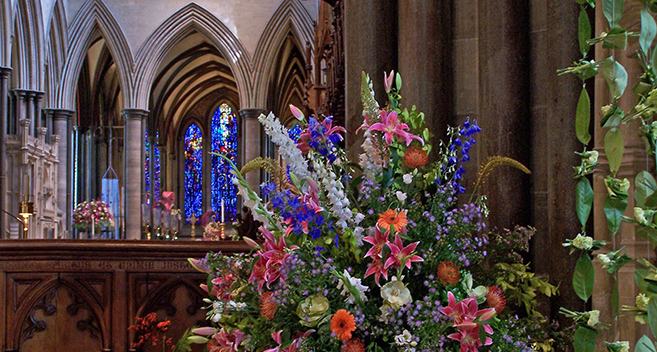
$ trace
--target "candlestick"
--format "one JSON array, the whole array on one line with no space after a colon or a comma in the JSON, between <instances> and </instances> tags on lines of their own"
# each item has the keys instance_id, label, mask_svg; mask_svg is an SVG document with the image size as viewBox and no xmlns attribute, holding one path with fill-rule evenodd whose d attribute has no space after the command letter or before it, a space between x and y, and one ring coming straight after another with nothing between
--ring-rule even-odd
<instances>
[{"instance_id":1,"label":"candlestick","mask_svg":"<svg viewBox=\"0 0 657 352\"><path fill-rule=\"evenodd\" d=\"M221 223L224 223L225 221L225 206L224 199L222 199L221 202Z\"/></svg>"}]
</instances>

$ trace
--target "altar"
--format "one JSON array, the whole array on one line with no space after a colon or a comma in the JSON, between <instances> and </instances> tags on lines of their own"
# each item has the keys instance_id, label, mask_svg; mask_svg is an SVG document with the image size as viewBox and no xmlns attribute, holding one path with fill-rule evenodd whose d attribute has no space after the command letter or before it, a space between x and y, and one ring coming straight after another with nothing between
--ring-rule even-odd
<instances>
[{"instance_id":1,"label":"altar","mask_svg":"<svg viewBox=\"0 0 657 352\"><path fill-rule=\"evenodd\" d=\"M167 336L175 340L190 326L204 324L206 313L202 308L208 305L201 300L208 295L198 286L206 281L207 275L195 271L186 258L202 258L208 251L230 253L249 251L249 247L242 241L166 241L4 240L0 247L0 315L6 325L0 327L0 345L7 351L117 351L131 351L130 345L136 337L128 328L137 318L156 311L158 320L171 320L171 327Z\"/></svg>"}]
</instances>

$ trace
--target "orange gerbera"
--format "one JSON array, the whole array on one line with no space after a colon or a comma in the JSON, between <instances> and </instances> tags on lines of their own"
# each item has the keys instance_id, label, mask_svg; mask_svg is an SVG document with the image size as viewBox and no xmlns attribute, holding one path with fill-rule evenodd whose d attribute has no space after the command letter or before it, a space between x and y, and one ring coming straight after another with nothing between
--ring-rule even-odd
<instances>
[{"instance_id":1,"label":"orange gerbera","mask_svg":"<svg viewBox=\"0 0 657 352\"><path fill-rule=\"evenodd\" d=\"M356 338L345 341L341 349L341 352L364 352L365 348L363 343L359 338Z\"/></svg>"},{"instance_id":2,"label":"orange gerbera","mask_svg":"<svg viewBox=\"0 0 657 352\"><path fill-rule=\"evenodd\" d=\"M500 313L504 308L506 304L505 297L503 291L499 287L495 286L490 286L492 287L488 287L488 292L486 295L486 301L488 302L489 306L495 309L496 313Z\"/></svg>"},{"instance_id":3,"label":"orange gerbera","mask_svg":"<svg viewBox=\"0 0 657 352\"><path fill-rule=\"evenodd\" d=\"M447 286L448 285L456 285L459 281L461 277L458 267L453 263L449 261L442 261L438 266L437 271L437 275L438 279L442 281L443 285Z\"/></svg>"},{"instance_id":4,"label":"orange gerbera","mask_svg":"<svg viewBox=\"0 0 657 352\"><path fill-rule=\"evenodd\" d=\"M396 210L390 209L383 213L379 214L379 219L377 223L380 228L386 229L390 229L395 231L399 231L408 224L406 214L403 210L398 212Z\"/></svg>"},{"instance_id":5,"label":"orange gerbera","mask_svg":"<svg viewBox=\"0 0 657 352\"><path fill-rule=\"evenodd\" d=\"M338 339L343 341L351 339L352 335L351 333L356 330L355 320L354 316L348 312L344 309L339 309L333 316L330 325L331 331L335 334Z\"/></svg>"},{"instance_id":6,"label":"orange gerbera","mask_svg":"<svg viewBox=\"0 0 657 352\"><path fill-rule=\"evenodd\" d=\"M260 312L262 316L268 319L273 320L276 312L277 306L272 297L273 293L271 292L266 292L262 294L260 301Z\"/></svg>"},{"instance_id":7,"label":"orange gerbera","mask_svg":"<svg viewBox=\"0 0 657 352\"><path fill-rule=\"evenodd\" d=\"M426 165L428 161L428 156L425 150L420 147L416 146L411 146L413 147L408 148L404 155L403 160L407 167L412 168L418 168L422 167Z\"/></svg>"}]
</instances>

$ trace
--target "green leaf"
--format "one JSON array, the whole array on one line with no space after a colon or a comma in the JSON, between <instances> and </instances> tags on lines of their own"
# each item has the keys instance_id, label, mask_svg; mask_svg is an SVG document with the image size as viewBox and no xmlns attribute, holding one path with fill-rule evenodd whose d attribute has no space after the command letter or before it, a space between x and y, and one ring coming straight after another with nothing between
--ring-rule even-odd
<instances>
[{"instance_id":1,"label":"green leaf","mask_svg":"<svg viewBox=\"0 0 657 352\"><path fill-rule=\"evenodd\" d=\"M634 184L635 188L634 195L637 207L644 208L646 198L654 193L657 188L657 183L652 175L648 172L644 170L644 171L639 172L635 178L635 182Z\"/></svg>"},{"instance_id":2,"label":"green leaf","mask_svg":"<svg viewBox=\"0 0 657 352\"><path fill-rule=\"evenodd\" d=\"M643 237L649 240L653 245L653 246L657 246L657 230L651 227L646 227L640 226L636 228L636 235Z\"/></svg>"},{"instance_id":3,"label":"green leaf","mask_svg":"<svg viewBox=\"0 0 657 352\"><path fill-rule=\"evenodd\" d=\"M649 10L645 7L640 10L641 22L641 30L639 38L639 41L641 49L646 56L648 56L649 50L657 32L657 24L652 16L648 11Z\"/></svg>"},{"instance_id":4,"label":"green leaf","mask_svg":"<svg viewBox=\"0 0 657 352\"><path fill-rule=\"evenodd\" d=\"M579 298L580 298L584 301L588 301L592 293L594 282L594 268L590 257L589 256L588 252L584 252L577 261L573 275L573 288Z\"/></svg>"},{"instance_id":5,"label":"green leaf","mask_svg":"<svg viewBox=\"0 0 657 352\"><path fill-rule=\"evenodd\" d=\"M584 58L589 51L590 45L585 42L591 38L591 25L587 14L584 8L582 7L579 14L578 23L578 37L580 50Z\"/></svg>"},{"instance_id":6,"label":"green leaf","mask_svg":"<svg viewBox=\"0 0 657 352\"><path fill-rule=\"evenodd\" d=\"M644 335L637 341L634 352L653 352L657 351L652 341L645 335Z\"/></svg>"},{"instance_id":7,"label":"green leaf","mask_svg":"<svg viewBox=\"0 0 657 352\"><path fill-rule=\"evenodd\" d=\"M654 295L650 300L648 304L648 310L647 308L648 318L648 324L653 334L653 336L657 336L657 298L656 300Z\"/></svg>"},{"instance_id":8,"label":"green leaf","mask_svg":"<svg viewBox=\"0 0 657 352\"><path fill-rule=\"evenodd\" d=\"M593 8L595 8L595 0L576 0L576 3L582 5L586 3Z\"/></svg>"},{"instance_id":9,"label":"green leaf","mask_svg":"<svg viewBox=\"0 0 657 352\"><path fill-rule=\"evenodd\" d=\"M597 331L586 327L580 326L574 334L574 352L595 352L595 341L598 334Z\"/></svg>"},{"instance_id":10,"label":"green leaf","mask_svg":"<svg viewBox=\"0 0 657 352\"><path fill-rule=\"evenodd\" d=\"M603 0L603 13L609 24L609 28L616 28L622 17L624 4L624 0Z\"/></svg>"},{"instance_id":11,"label":"green leaf","mask_svg":"<svg viewBox=\"0 0 657 352\"><path fill-rule=\"evenodd\" d=\"M603 48L612 49L618 49L625 50L627 46L628 33L626 30L616 27L609 32L603 39Z\"/></svg>"},{"instance_id":12,"label":"green leaf","mask_svg":"<svg viewBox=\"0 0 657 352\"><path fill-rule=\"evenodd\" d=\"M611 93L614 98L620 97L624 92L626 88L627 84L628 76L626 71L622 65L616 61L611 57L603 60L603 65L599 68L608 84Z\"/></svg>"},{"instance_id":13,"label":"green leaf","mask_svg":"<svg viewBox=\"0 0 657 352\"><path fill-rule=\"evenodd\" d=\"M577 215L583 228L585 227L592 207L594 195L590 182L586 177L581 178L576 187L576 209Z\"/></svg>"},{"instance_id":14,"label":"green leaf","mask_svg":"<svg viewBox=\"0 0 657 352\"><path fill-rule=\"evenodd\" d=\"M576 133L577 137L582 144L587 145L592 137L589 132L590 120L590 101L588 93L585 87L583 87L578 103L576 111Z\"/></svg>"},{"instance_id":15,"label":"green leaf","mask_svg":"<svg viewBox=\"0 0 657 352\"><path fill-rule=\"evenodd\" d=\"M657 46L654 47L651 58L651 62L653 69L656 67L657 63Z\"/></svg>"},{"instance_id":16,"label":"green leaf","mask_svg":"<svg viewBox=\"0 0 657 352\"><path fill-rule=\"evenodd\" d=\"M623 137L621 131L617 128L612 128L605 134L604 141L604 147L607 158L609 162L609 167L612 174L615 175L619 168L621 163L624 151L624 144Z\"/></svg>"},{"instance_id":17,"label":"green leaf","mask_svg":"<svg viewBox=\"0 0 657 352\"><path fill-rule=\"evenodd\" d=\"M612 234L616 234L620 226L622 219L623 214L628 204L628 200L608 196L605 202L603 207L604 211L607 221L608 228Z\"/></svg>"}]
</instances>

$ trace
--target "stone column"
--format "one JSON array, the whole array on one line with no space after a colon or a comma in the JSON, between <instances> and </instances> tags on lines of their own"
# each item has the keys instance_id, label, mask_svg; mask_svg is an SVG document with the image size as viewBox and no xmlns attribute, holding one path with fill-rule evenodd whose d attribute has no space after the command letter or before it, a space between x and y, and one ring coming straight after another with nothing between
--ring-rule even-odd
<instances>
[{"instance_id":1,"label":"stone column","mask_svg":"<svg viewBox=\"0 0 657 352\"><path fill-rule=\"evenodd\" d=\"M433 145L437 145L438 140L446 135L446 125L452 124L453 110L453 94L452 39L453 33L451 17L452 19L452 1L417 0L404 0L398 2L399 9L398 20L399 29L398 48L399 71L402 75L403 83L401 93L403 97L402 104L409 107L415 104L419 110L424 112L427 118L427 126L434 134ZM434 158L438 154L432 153L429 158ZM383 79L379 75L378 80Z\"/></svg>"},{"instance_id":2,"label":"stone column","mask_svg":"<svg viewBox=\"0 0 657 352\"><path fill-rule=\"evenodd\" d=\"M32 106L36 127L35 127L37 132L39 128L43 128L41 127L48 128L41 114L41 105L45 92L39 91L33 91L32 93L33 99Z\"/></svg>"},{"instance_id":3,"label":"stone column","mask_svg":"<svg viewBox=\"0 0 657 352\"><path fill-rule=\"evenodd\" d=\"M64 217L62 221L65 233L62 234L62 238L66 238L71 226L70 222L72 209L71 203L72 179L70 172L71 168L71 162L69 158L70 152L69 148L70 144L70 122L75 113L74 111L62 109L48 109L47 113L52 116L53 122L53 134L58 135L60 139L58 145L58 158L59 162L57 170L57 206L59 210L63 211Z\"/></svg>"},{"instance_id":4,"label":"stone column","mask_svg":"<svg viewBox=\"0 0 657 352\"><path fill-rule=\"evenodd\" d=\"M37 119L35 115L35 109L34 109L36 97L36 91L26 90L26 118L30 123L31 128L30 129L30 135L36 137L37 133L36 134L37 128Z\"/></svg>"},{"instance_id":5,"label":"stone column","mask_svg":"<svg viewBox=\"0 0 657 352\"><path fill-rule=\"evenodd\" d=\"M238 141L240 154L238 156L238 167L242 166L246 163L262 154L262 141L266 138L258 118L262 114L266 111L259 109L241 109L238 114L240 120L238 124L238 131L239 137ZM259 186L262 181L260 173L252 172L245 176L247 183L252 190L259 194Z\"/></svg>"},{"instance_id":6,"label":"stone column","mask_svg":"<svg viewBox=\"0 0 657 352\"><path fill-rule=\"evenodd\" d=\"M481 0L479 4L479 45L478 50L481 56L479 63L479 124L483 131L478 137L478 156L473 157L475 163L485 162L488 157L499 155L512 158L526 165L530 163L530 112L529 57L530 51L529 28L529 4L524 0ZM489 224L501 228L511 228L516 224L528 224L531 216L530 197L530 177L512 168L498 168L488 179L485 190L489 200L490 213Z\"/></svg>"},{"instance_id":7,"label":"stone column","mask_svg":"<svg viewBox=\"0 0 657 352\"><path fill-rule=\"evenodd\" d=\"M344 25L345 40L346 79L345 100L346 109L345 126L347 130L346 143L350 160L358 160L358 156L361 152L362 134L356 135L355 131L363 122L360 88L362 72L368 73L372 80L377 100L382 103L386 98L383 82L383 72L397 71L397 1L381 0L345 1Z\"/></svg>"},{"instance_id":8,"label":"stone column","mask_svg":"<svg viewBox=\"0 0 657 352\"><path fill-rule=\"evenodd\" d=\"M575 113L582 82L573 75L559 76L555 74L557 69L567 67L580 56L577 40L579 7L575 3L545 0L531 0L530 5L532 11L530 15L530 37L532 45L530 51L531 98L530 111L532 122L528 129L531 136L531 164L527 165L532 171L531 202L532 224L538 230L533 242L532 262L538 274L549 275L550 283L559 284L559 295L551 299L549 304L541 304L543 313L556 319L563 324L571 323L557 312L561 306L578 311L586 311L586 305L575 294L572 288L572 275L577 256L568 256L562 245L566 239L573 239L580 227L575 211L575 187L578 180L573 178L572 166L579 163L574 151L582 149L575 135ZM559 260L554 260L555 253L559 254ZM596 282L601 277L596 275Z\"/></svg>"},{"instance_id":9,"label":"stone column","mask_svg":"<svg viewBox=\"0 0 657 352\"><path fill-rule=\"evenodd\" d=\"M143 124L148 115L148 111L139 109L124 109L122 113L125 119L124 134L124 194L125 238L133 240L141 239L141 231L142 221L141 216L143 168L143 153L144 149Z\"/></svg>"},{"instance_id":10,"label":"stone column","mask_svg":"<svg viewBox=\"0 0 657 352\"><path fill-rule=\"evenodd\" d=\"M11 92L15 95L16 102L15 125L17 130L17 134L20 135L23 133L23 129L21 127L21 121L28 118L27 111L28 111L27 104L27 99L28 91L23 89L15 89Z\"/></svg>"},{"instance_id":11,"label":"stone column","mask_svg":"<svg viewBox=\"0 0 657 352\"><path fill-rule=\"evenodd\" d=\"M7 67L0 67L0 209L7 211L7 177L6 164L7 156L6 141L8 114L8 102L7 98L8 92L8 84L11 68ZM5 212L0 212L0 239L5 238L8 228L8 224Z\"/></svg>"}]
</instances>

